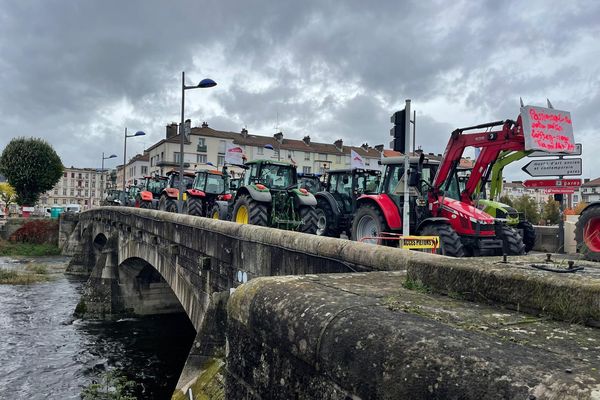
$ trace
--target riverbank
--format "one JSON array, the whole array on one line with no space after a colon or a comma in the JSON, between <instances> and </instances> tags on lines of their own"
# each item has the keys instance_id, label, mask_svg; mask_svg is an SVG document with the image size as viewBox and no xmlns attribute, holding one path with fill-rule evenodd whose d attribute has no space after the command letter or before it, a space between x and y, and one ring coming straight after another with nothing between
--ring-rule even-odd
<instances>
[{"instance_id":1,"label":"riverbank","mask_svg":"<svg viewBox=\"0 0 600 400\"><path fill-rule=\"evenodd\" d=\"M11 257L20 256L30 257L49 256L57 256L61 254L60 248L54 244L40 244L16 242L11 242L0 239L0 256L7 256Z\"/></svg>"},{"instance_id":2,"label":"riverbank","mask_svg":"<svg viewBox=\"0 0 600 400\"><path fill-rule=\"evenodd\" d=\"M4 256L0 257L0 285L22 285L46 282L64 274L68 259L67 257L53 256L30 256L12 255L10 256Z\"/></svg>"}]
</instances>

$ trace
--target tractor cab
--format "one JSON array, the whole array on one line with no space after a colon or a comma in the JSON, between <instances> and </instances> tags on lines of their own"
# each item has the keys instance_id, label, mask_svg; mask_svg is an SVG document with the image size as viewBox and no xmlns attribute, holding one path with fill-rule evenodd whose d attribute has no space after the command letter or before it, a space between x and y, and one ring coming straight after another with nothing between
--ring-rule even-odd
<instances>
[{"instance_id":1,"label":"tractor cab","mask_svg":"<svg viewBox=\"0 0 600 400\"><path fill-rule=\"evenodd\" d=\"M322 184L320 179L322 174L302 173L298 173L298 179L300 188L304 188L310 192L310 193L315 194L322 190Z\"/></svg>"}]
</instances>

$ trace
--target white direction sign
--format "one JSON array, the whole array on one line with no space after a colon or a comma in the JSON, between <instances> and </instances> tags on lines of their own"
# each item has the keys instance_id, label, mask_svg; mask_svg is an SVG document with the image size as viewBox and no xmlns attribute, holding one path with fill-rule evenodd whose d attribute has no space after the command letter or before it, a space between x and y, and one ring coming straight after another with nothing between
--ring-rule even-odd
<instances>
[{"instance_id":1,"label":"white direction sign","mask_svg":"<svg viewBox=\"0 0 600 400\"><path fill-rule=\"evenodd\" d=\"M521 169L532 177L553 176L565 176L582 175L582 158L570 158L568 159L559 159L537 160L531 161Z\"/></svg>"},{"instance_id":2,"label":"white direction sign","mask_svg":"<svg viewBox=\"0 0 600 400\"><path fill-rule=\"evenodd\" d=\"M551 153L544 151L534 151L527 156L529 157L544 157L553 156L568 155L573 156L581 155L582 153L582 144L580 143L576 143L574 153L563 153L565 152L557 153Z\"/></svg>"}]
</instances>

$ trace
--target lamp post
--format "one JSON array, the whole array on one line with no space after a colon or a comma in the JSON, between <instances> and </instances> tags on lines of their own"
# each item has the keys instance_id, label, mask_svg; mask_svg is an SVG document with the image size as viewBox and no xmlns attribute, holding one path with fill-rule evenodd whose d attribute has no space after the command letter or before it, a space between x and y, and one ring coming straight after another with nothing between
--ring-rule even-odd
<instances>
[{"instance_id":1,"label":"lamp post","mask_svg":"<svg viewBox=\"0 0 600 400\"><path fill-rule=\"evenodd\" d=\"M184 122L185 90L203 88L208 88L216 86L218 84L211 79L207 78L200 81L198 85L189 86L185 85L185 73L183 70L182 75L182 95L181 110L180 139L180 153L179 184L178 206L178 210L181 214L183 207L184 175L184 147L185 141Z\"/></svg>"},{"instance_id":2,"label":"lamp post","mask_svg":"<svg viewBox=\"0 0 600 400\"><path fill-rule=\"evenodd\" d=\"M123 194L123 200L122 205L125 205L125 201L126 197L125 196L126 174L126 148L127 138L129 137L144 136L145 132L141 131L137 131L136 133L132 135L128 135L127 132L127 127L125 128L124 141L124 146L123 177L123 188L122 186Z\"/></svg>"},{"instance_id":3,"label":"lamp post","mask_svg":"<svg viewBox=\"0 0 600 400\"><path fill-rule=\"evenodd\" d=\"M106 157L104 156L104 152L102 152L102 156L101 179L101 185L100 198L102 199L104 188L105 177L104 164L104 160L111 159L111 158L115 158L118 156L115 154L110 154L112 155Z\"/></svg>"}]
</instances>

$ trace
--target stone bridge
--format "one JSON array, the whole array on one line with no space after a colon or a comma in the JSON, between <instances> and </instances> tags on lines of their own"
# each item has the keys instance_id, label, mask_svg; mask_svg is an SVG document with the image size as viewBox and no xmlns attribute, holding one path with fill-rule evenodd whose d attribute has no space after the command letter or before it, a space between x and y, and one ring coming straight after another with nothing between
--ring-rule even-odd
<instances>
[{"instance_id":1,"label":"stone bridge","mask_svg":"<svg viewBox=\"0 0 600 400\"><path fill-rule=\"evenodd\" d=\"M108 318L131 314L185 312L198 333L173 397L184 399L190 387L196 398L258 399L527 398L598 398L600 394L600 335L596 326L600 320L600 272L595 265L586 265L586 275L560 276L529 268L530 261L516 258L505 264L497 260L457 259L261 227L142 209L107 207L84 212L77 217L62 217L60 234L64 253L73 256L69 271L91 276L77 311L82 316ZM573 332L573 336L543 343L548 331Z\"/></svg>"}]
</instances>

